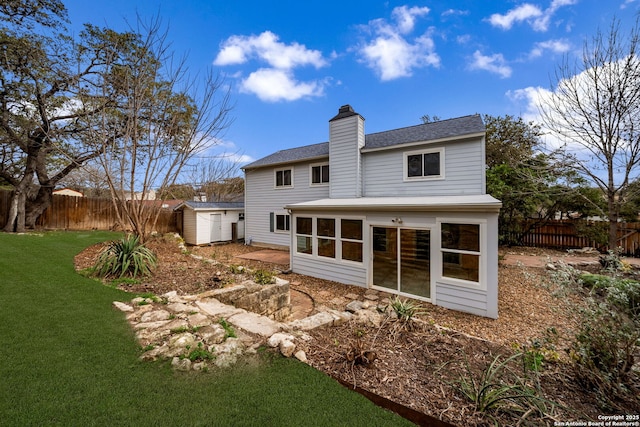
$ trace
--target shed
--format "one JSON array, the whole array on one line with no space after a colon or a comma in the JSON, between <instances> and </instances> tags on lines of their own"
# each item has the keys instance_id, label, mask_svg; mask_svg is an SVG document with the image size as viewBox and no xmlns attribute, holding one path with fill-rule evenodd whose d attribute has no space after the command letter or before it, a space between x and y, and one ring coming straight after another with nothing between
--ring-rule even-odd
<instances>
[{"instance_id":1,"label":"shed","mask_svg":"<svg viewBox=\"0 0 640 427\"><path fill-rule=\"evenodd\" d=\"M239 240L244 238L244 202L208 202L186 201L175 208L175 210L182 210L182 231L183 237L186 243L192 245L204 245L212 243Z\"/></svg>"}]
</instances>

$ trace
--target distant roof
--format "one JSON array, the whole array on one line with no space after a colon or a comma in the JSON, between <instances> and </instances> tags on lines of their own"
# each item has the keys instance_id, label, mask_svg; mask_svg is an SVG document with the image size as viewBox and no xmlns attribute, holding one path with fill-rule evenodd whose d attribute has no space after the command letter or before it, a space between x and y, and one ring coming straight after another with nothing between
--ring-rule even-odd
<instances>
[{"instance_id":1,"label":"distant roof","mask_svg":"<svg viewBox=\"0 0 640 427\"><path fill-rule=\"evenodd\" d=\"M456 138L485 132L485 126L480 115L476 114L467 116L439 121L365 135L365 144L363 151L379 149L417 142L425 142L447 138ZM250 169L266 166L327 157L329 156L329 143L325 142L285 150L281 150L244 166L243 169Z\"/></svg>"},{"instance_id":2,"label":"distant roof","mask_svg":"<svg viewBox=\"0 0 640 427\"><path fill-rule=\"evenodd\" d=\"M186 201L175 208L176 210L185 207L187 207L193 210L219 210L230 209L228 210L237 209L244 209L244 202L206 202L190 201Z\"/></svg>"}]
</instances>

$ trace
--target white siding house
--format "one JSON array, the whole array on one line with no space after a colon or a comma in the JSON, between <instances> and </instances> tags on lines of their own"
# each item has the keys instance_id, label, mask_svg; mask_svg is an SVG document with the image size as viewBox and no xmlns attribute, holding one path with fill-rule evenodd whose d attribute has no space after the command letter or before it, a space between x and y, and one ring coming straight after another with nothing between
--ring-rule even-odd
<instances>
[{"instance_id":1,"label":"white siding house","mask_svg":"<svg viewBox=\"0 0 640 427\"><path fill-rule=\"evenodd\" d=\"M493 318L498 317L498 213L502 203L485 193L485 127L479 114L367 135L364 131L364 118L346 104L329 123L329 142L280 151L245 166L246 238L256 245L290 248L291 268L294 272L344 283L371 288L426 301L449 308Z\"/></svg>"},{"instance_id":2,"label":"white siding house","mask_svg":"<svg viewBox=\"0 0 640 427\"><path fill-rule=\"evenodd\" d=\"M183 237L186 243L192 245L201 245L219 242L231 241L244 238L244 208L243 203L215 203L205 202L187 201L174 208L182 211L182 231Z\"/></svg>"}]
</instances>

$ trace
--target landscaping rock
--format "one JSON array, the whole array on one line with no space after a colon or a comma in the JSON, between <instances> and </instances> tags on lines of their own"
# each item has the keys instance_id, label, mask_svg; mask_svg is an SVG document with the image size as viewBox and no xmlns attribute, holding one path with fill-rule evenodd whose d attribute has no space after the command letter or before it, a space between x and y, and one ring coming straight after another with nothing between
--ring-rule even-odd
<instances>
[{"instance_id":1,"label":"landscaping rock","mask_svg":"<svg viewBox=\"0 0 640 427\"><path fill-rule=\"evenodd\" d=\"M300 351L295 352L294 357L300 361L304 363L307 363L308 361L306 357L306 353L302 350L298 350Z\"/></svg>"},{"instance_id":2,"label":"landscaping rock","mask_svg":"<svg viewBox=\"0 0 640 427\"><path fill-rule=\"evenodd\" d=\"M279 344L279 350L282 355L288 358L292 356L296 348L296 346L292 341L288 340L284 339L286 340L282 340Z\"/></svg>"},{"instance_id":3,"label":"landscaping rock","mask_svg":"<svg viewBox=\"0 0 640 427\"><path fill-rule=\"evenodd\" d=\"M266 338L281 330L280 324L264 316L250 312L244 312L230 316L227 320L235 326L244 330L247 332L258 335Z\"/></svg>"},{"instance_id":4,"label":"landscaping rock","mask_svg":"<svg viewBox=\"0 0 640 427\"><path fill-rule=\"evenodd\" d=\"M132 312L135 310L129 305L118 301L114 301L113 304L114 307L123 312Z\"/></svg>"},{"instance_id":5,"label":"landscaping rock","mask_svg":"<svg viewBox=\"0 0 640 427\"><path fill-rule=\"evenodd\" d=\"M184 358L182 359L178 357L173 357L171 364L173 368L179 371L189 371L191 368L192 362L188 359Z\"/></svg>"},{"instance_id":6,"label":"landscaping rock","mask_svg":"<svg viewBox=\"0 0 640 427\"><path fill-rule=\"evenodd\" d=\"M205 326L198 331L198 333L202 338L206 344L210 345L219 344L223 342L225 338L226 332L223 327L217 324L213 324L211 325Z\"/></svg>"},{"instance_id":7,"label":"landscaping rock","mask_svg":"<svg viewBox=\"0 0 640 427\"><path fill-rule=\"evenodd\" d=\"M169 311L176 313L190 313L195 311L199 311L198 309L191 304L189 304L174 302L176 303L171 303L166 306Z\"/></svg>"},{"instance_id":8,"label":"landscaping rock","mask_svg":"<svg viewBox=\"0 0 640 427\"><path fill-rule=\"evenodd\" d=\"M358 300L352 300L346 307L346 311L353 313L354 313L363 308L363 302L362 302Z\"/></svg>"},{"instance_id":9,"label":"landscaping rock","mask_svg":"<svg viewBox=\"0 0 640 427\"><path fill-rule=\"evenodd\" d=\"M334 321L334 317L330 313L326 312L321 312L316 314L309 317L291 322L288 324L290 328L303 330L304 331L315 329L319 327L332 325Z\"/></svg>"},{"instance_id":10,"label":"landscaping rock","mask_svg":"<svg viewBox=\"0 0 640 427\"><path fill-rule=\"evenodd\" d=\"M267 341L267 345L273 348L278 347L282 341L287 340L292 341L292 343L295 339L293 335L284 333L274 333Z\"/></svg>"},{"instance_id":11,"label":"landscaping rock","mask_svg":"<svg viewBox=\"0 0 640 427\"><path fill-rule=\"evenodd\" d=\"M187 317L188 322L192 327L197 328L209 325L213 322L212 321L211 319L205 315L198 313L191 315Z\"/></svg>"},{"instance_id":12,"label":"landscaping rock","mask_svg":"<svg viewBox=\"0 0 640 427\"><path fill-rule=\"evenodd\" d=\"M188 345L191 348L195 348L196 339L194 335L188 332L186 332L171 337L169 341L169 347L176 348L185 348L185 350Z\"/></svg>"},{"instance_id":13,"label":"landscaping rock","mask_svg":"<svg viewBox=\"0 0 640 427\"><path fill-rule=\"evenodd\" d=\"M171 315L170 311L164 310L153 310L145 313L141 316L141 322L154 322L166 320L170 319Z\"/></svg>"}]
</instances>

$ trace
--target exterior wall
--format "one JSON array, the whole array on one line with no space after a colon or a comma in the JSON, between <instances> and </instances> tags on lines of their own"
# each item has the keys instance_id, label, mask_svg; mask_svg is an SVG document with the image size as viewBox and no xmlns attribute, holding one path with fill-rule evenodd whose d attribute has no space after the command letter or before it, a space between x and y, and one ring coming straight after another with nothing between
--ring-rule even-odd
<instances>
[{"instance_id":1,"label":"exterior wall","mask_svg":"<svg viewBox=\"0 0 640 427\"><path fill-rule=\"evenodd\" d=\"M363 157L364 197L401 196L468 195L485 194L485 165L483 151L483 138L470 141L452 142L444 144L433 144L400 148L364 153ZM426 149L432 149L444 147L444 179L409 181L404 181L404 152Z\"/></svg>"},{"instance_id":2,"label":"exterior wall","mask_svg":"<svg viewBox=\"0 0 640 427\"><path fill-rule=\"evenodd\" d=\"M360 150L364 145L364 120L359 114L330 122L330 139L329 144L330 160L330 198L341 198L360 197L362 194L362 179Z\"/></svg>"},{"instance_id":3,"label":"exterior wall","mask_svg":"<svg viewBox=\"0 0 640 427\"><path fill-rule=\"evenodd\" d=\"M282 214L288 213L283 208L286 204L297 203L329 197L329 185L311 186L310 173L310 165L320 162L316 160L311 162L306 162L293 164L293 186L289 188L282 188L276 189L274 185L274 172L282 167L264 168L245 171L245 240L259 246L289 247L290 241L290 233L270 232L270 212Z\"/></svg>"},{"instance_id":4,"label":"exterior wall","mask_svg":"<svg viewBox=\"0 0 640 427\"><path fill-rule=\"evenodd\" d=\"M192 245L200 245L212 243L211 238L211 214L221 214L221 239L218 241L228 241L232 240L232 223L238 223L239 230L243 225L243 221L239 221L239 214L243 211L239 210L225 210L210 210L196 211L186 208L183 211L183 236L186 243Z\"/></svg>"},{"instance_id":5,"label":"exterior wall","mask_svg":"<svg viewBox=\"0 0 640 427\"><path fill-rule=\"evenodd\" d=\"M321 212L299 211L292 218L291 253L291 268L294 272L337 282L364 287L372 287L373 249L371 232L372 226L426 229L430 229L430 270L431 298L426 300L440 306L487 317L498 318L498 280L497 274L498 256L498 230L497 213L463 213L455 212L453 207L451 212L401 212L376 212L369 207L359 218L363 219L363 262L359 263L297 253L295 243L295 216L333 218L356 218L352 212ZM442 222L460 222L480 225L480 274L479 283L468 283L442 276L441 227ZM398 225L397 218L401 218L402 224Z\"/></svg>"},{"instance_id":6,"label":"exterior wall","mask_svg":"<svg viewBox=\"0 0 640 427\"><path fill-rule=\"evenodd\" d=\"M197 227L196 212L191 209L182 209L183 215L183 237L186 243L192 245L197 245L198 243Z\"/></svg>"}]
</instances>

